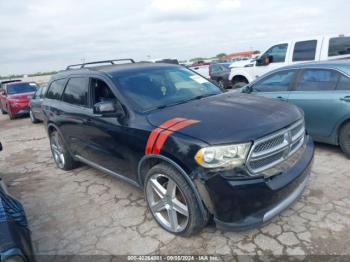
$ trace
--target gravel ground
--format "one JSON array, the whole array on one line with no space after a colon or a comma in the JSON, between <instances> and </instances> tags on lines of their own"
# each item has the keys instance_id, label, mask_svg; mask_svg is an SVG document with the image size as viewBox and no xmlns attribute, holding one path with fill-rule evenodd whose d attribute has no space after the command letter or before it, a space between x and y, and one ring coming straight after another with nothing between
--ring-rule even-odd
<instances>
[{"instance_id":1,"label":"gravel ground","mask_svg":"<svg viewBox=\"0 0 350 262\"><path fill-rule=\"evenodd\" d=\"M0 116L0 139L5 149L0 154L0 174L4 179L11 193L23 203L29 220L35 250L37 254L59 255L80 254L108 254L117 255L136 254L140 255L153 254L190 254L235 255L243 254L304 255L315 254L350 255L350 160L346 159L337 147L320 144L316 145L315 159L309 186L299 201L265 227L239 233L229 232L221 232L211 225L204 229L201 234L188 238L175 237L160 228L153 220L146 207L142 192L123 182L86 166L81 167L71 172L65 172L56 168L51 156L47 135L42 124L32 125L27 117L10 121L7 116Z\"/></svg>"}]
</instances>

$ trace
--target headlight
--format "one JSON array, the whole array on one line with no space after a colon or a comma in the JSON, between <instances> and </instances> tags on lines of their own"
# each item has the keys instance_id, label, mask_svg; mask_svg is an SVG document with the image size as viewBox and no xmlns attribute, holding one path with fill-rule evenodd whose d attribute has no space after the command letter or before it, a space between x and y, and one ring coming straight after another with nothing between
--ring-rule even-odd
<instances>
[{"instance_id":1,"label":"headlight","mask_svg":"<svg viewBox=\"0 0 350 262\"><path fill-rule=\"evenodd\" d=\"M244 164L251 145L251 143L244 143L246 144L241 144L221 146L216 146L203 148L199 150L195 156L195 159L198 164L206 168L217 168L221 167L225 168L238 166Z\"/></svg>"}]
</instances>

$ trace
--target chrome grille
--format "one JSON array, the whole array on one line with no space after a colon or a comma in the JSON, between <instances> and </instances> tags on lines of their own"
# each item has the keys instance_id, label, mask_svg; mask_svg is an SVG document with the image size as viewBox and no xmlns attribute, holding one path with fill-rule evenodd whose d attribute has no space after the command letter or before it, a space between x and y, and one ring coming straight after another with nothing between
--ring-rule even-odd
<instances>
[{"instance_id":1,"label":"chrome grille","mask_svg":"<svg viewBox=\"0 0 350 262\"><path fill-rule=\"evenodd\" d=\"M281 135L268 140L264 142L263 142L255 147L254 150L255 153L260 153L258 152L264 151L279 145L283 143L284 139L284 135L282 133Z\"/></svg>"},{"instance_id":2,"label":"chrome grille","mask_svg":"<svg viewBox=\"0 0 350 262\"><path fill-rule=\"evenodd\" d=\"M305 136L305 132L304 121L302 120L280 131L256 141L255 141L253 145L247 161L247 167L253 175L273 167L278 164L290 157L293 154L303 145Z\"/></svg>"}]
</instances>

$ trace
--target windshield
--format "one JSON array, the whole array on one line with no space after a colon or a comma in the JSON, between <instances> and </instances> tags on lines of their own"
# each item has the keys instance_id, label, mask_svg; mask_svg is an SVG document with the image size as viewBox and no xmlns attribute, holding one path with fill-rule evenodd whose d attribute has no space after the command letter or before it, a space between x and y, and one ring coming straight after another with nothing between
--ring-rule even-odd
<instances>
[{"instance_id":1,"label":"windshield","mask_svg":"<svg viewBox=\"0 0 350 262\"><path fill-rule=\"evenodd\" d=\"M131 101L138 111L142 111L143 112L158 108L165 107L217 94L222 93L222 91L216 86L203 77L196 74L185 68L178 67L174 68L160 68L134 73L136 72L114 78L120 88L120 92Z\"/></svg>"},{"instance_id":2,"label":"windshield","mask_svg":"<svg viewBox=\"0 0 350 262\"><path fill-rule=\"evenodd\" d=\"M37 85L34 83L17 83L15 84L7 85L7 93L10 94L24 93L29 92L33 92L37 90Z\"/></svg>"}]
</instances>

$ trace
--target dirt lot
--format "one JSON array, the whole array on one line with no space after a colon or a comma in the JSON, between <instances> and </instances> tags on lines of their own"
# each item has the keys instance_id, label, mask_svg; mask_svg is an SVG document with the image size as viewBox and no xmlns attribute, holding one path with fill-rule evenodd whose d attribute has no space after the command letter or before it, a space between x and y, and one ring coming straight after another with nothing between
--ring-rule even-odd
<instances>
[{"instance_id":1,"label":"dirt lot","mask_svg":"<svg viewBox=\"0 0 350 262\"><path fill-rule=\"evenodd\" d=\"M335 254L350 255L350 161L345 158L337 147L317 144L315 159L310 184L301 199L289 209L276 218L268 225L262 228L238 233L217 231L213 226L209 226L199 235L187 239L176 237L162 230L152 219L146 207L142 192L123 182L85 166L70 172L65 172L56 168L51 156L47 136L42 124L34 125L26 118L10 121L7 116L0 116L0 139L5 149L0 154L0 173L9 187L9 191L22 202L26 210L32 232L32 237L37 254L193 254Z\"/></svg>"}]
</instances>

